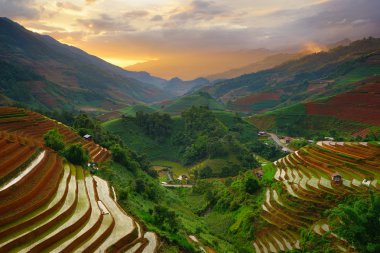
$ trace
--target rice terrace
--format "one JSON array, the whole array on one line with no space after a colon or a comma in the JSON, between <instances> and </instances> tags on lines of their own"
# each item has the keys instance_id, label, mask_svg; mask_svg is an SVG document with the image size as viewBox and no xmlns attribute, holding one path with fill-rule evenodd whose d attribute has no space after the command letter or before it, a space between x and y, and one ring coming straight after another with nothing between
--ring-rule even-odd
<instances>
[{"instance_id":1,"label":"rice terrace","mask_svg":"<svg viewBox=\"0 0 380 253\"><path fill-rule=\"evenodd\" d=\"M159 1L103 0L26 0L22 1L0 0L0 252L147 253L380 253L380 2L371 0L259 0L255 1L237 0L163 0Z\"/></svg>"}]
</instances>

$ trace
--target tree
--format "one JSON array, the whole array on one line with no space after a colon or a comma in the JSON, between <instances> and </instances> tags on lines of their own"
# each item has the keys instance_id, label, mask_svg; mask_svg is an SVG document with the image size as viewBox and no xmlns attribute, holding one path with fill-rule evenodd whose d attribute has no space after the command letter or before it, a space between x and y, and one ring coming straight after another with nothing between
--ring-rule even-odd
<instances>
[{"instance_id":1,"label":"tree","mask_svg":"<svg viewBox=\"0 0 380 253\"><path fill-rule=\"evenodd\" d=\"M260 187L258 181L252 176L248 176L245 180L244 184L244 188L245 192L249 193L250 194L254 194Z\"/></svg>"},{"instance_id":2,"label":"tree","mask_svg":"<svg viewBox=\"0 0 380 253\"><path fill-rule=\"evenodd\" d=\"M69 146L64 150L64 155L66 159L70 162L74 164L81 165L83 165L87 163L89 159L89 157L87 153L82 147L80 144L73 144Z\"/></svg>"},{"instance_id":3,"label":"tree","mask_svg":"<svg viewBox=\"0 0 380 253\"><path fill-rule=\"evenodd\" d=\"M341 205L331 211L330 210L329 219L333 228L333 232L342 237L352 244L358 252L380 252L380 195L375 196L372 192L369 199L363 199L363 198L356 200L352 203Z\"/></svg>"},{"instance_id":4,"label":"tree","mask_svg":"<svg viewBox=\"0 0 380 253\"><path fill-rule=\"evenodd\" d=\"M179 226L178 221L177 215L174 211L170 211L167 207L156 205L154 208L153 214L153 218L154 222L162 228L169 231L174 232L178 231Z\"/></svg>"},{"instance_id":5,"label":"tree","mask_svg":"<svg viewBox=\"0 0 380 253\"><path fill-rule=\"evenodd\" d=\"M132 152L129 149L121 147L120 145L115 145L111 147L112 154L114 161L118 162L119 163L131 171L135 171L139 168L139 164L137 160L132 156L134 156Z\"/></svg>"},{"instance_id":6,"label":"tree","mask_svg":"<svg viewBox=\"0 0 380 253\"><path fill-rule=\"evenodd\" d=\"M139 178L138 179L137 178L135 182L135 186L134 188L136 192L141 194L141 193L145 192L145 183L143 179Z\"/></svg>"},{"instance_id":7,"label":"tree","mask_svg":"<svg viewBox=\"0 0 380 253\"><path fill-rule=\"evenodd\" d=\"M50 130L44 134L44 141L46 146L51 148L56 151L60 151L64 149L65 145L63 140L63 136L59 133L57 129L54 129Z\"/></svg>"},{"instance_id":8,"label":"tree","mask_svg":"<svg viewBox=\"0 0 380 253\"><path fill-rule=\"evenodd\" d=\"M201 171L198 172L198 176L201 178L208 178L212 177L212 170L210 166L207 166L205 167L199 170Z\"/></svg>"}]
</instances>

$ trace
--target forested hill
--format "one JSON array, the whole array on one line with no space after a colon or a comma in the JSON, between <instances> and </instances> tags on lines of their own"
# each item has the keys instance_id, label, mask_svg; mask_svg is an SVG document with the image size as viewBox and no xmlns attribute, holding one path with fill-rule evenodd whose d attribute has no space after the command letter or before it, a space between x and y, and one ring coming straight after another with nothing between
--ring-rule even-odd
<instances>
[{"instance_id":1,"label":"forested hill","mask_svg":"<svg viewBox=\"0 0 380 253\"><path fill-rule=\"evenodd\" d=\"M114 109L136 101L149 102L158 101L168 98L168 94L153 85L141 82L148 75L141 73L129 72L108 63L77 48L62 44L50 37L31 32L18 24L6 18L0 18L0 103L5 104L17 102L33 107L44 108L72 108L86 110Z\"/></svg>"}]
</instances>

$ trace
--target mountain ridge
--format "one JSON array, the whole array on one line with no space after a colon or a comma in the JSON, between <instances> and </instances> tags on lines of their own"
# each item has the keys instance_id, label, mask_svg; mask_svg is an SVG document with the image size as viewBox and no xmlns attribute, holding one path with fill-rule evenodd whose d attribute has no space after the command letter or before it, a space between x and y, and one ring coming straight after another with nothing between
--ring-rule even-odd
<instances>
[{"instance_id":1,"label":"mountain ridge","mask_svg":"<svg viewBox=\"0 0 380 253\"><path fill-rule=\"evenodd\" d=\"M25 89L30 90L28 101L39 107L45 107L54 106L70 108L81 108L93 104L100 108L106 109L140 101L145 102L151 102L171 97L171 95L154 86L132 78L130 74L135 76L141 74L126 71L87 53L80 49L60 43L51 37L31 32L20 25L7 18L0 18L0 45L1 65L6 67L7 71L3 72L1 87L3 95L17 102L27 102L19 101L14 93L21 93ZM30 73L28 77L22 76L26 68ZM55 97L58 101L48 104L47 99L51 102Z\"/></svg>"}]
</instances>

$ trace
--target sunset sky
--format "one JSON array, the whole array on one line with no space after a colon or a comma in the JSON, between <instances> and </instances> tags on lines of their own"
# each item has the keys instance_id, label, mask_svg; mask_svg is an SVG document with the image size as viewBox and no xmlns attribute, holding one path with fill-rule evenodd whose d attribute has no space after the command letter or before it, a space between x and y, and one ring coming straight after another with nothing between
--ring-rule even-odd
<instances>
[{"instance_id":1,"label":"sunset sky","mask_svg":"<svg viewBox=\"0 0 380 253\"><path fill-rule=\"evenodd\" d=\"M376 37L380 36L380 1L374 0L194 0L56 0L0 0L0 15L13 19L27 28L40 33L47 34L62 42L75 46L122 67L147 62L130 68L144 70L144 65L151 73L167 78L178 76L187 79L229 69L229 68L247 64L253 59L247 50L262 48L277 50L300 48L304 45L312 43L317 44L332 43L345 38L356 39L370 35Z\"/></svg>"}]
</instances>

